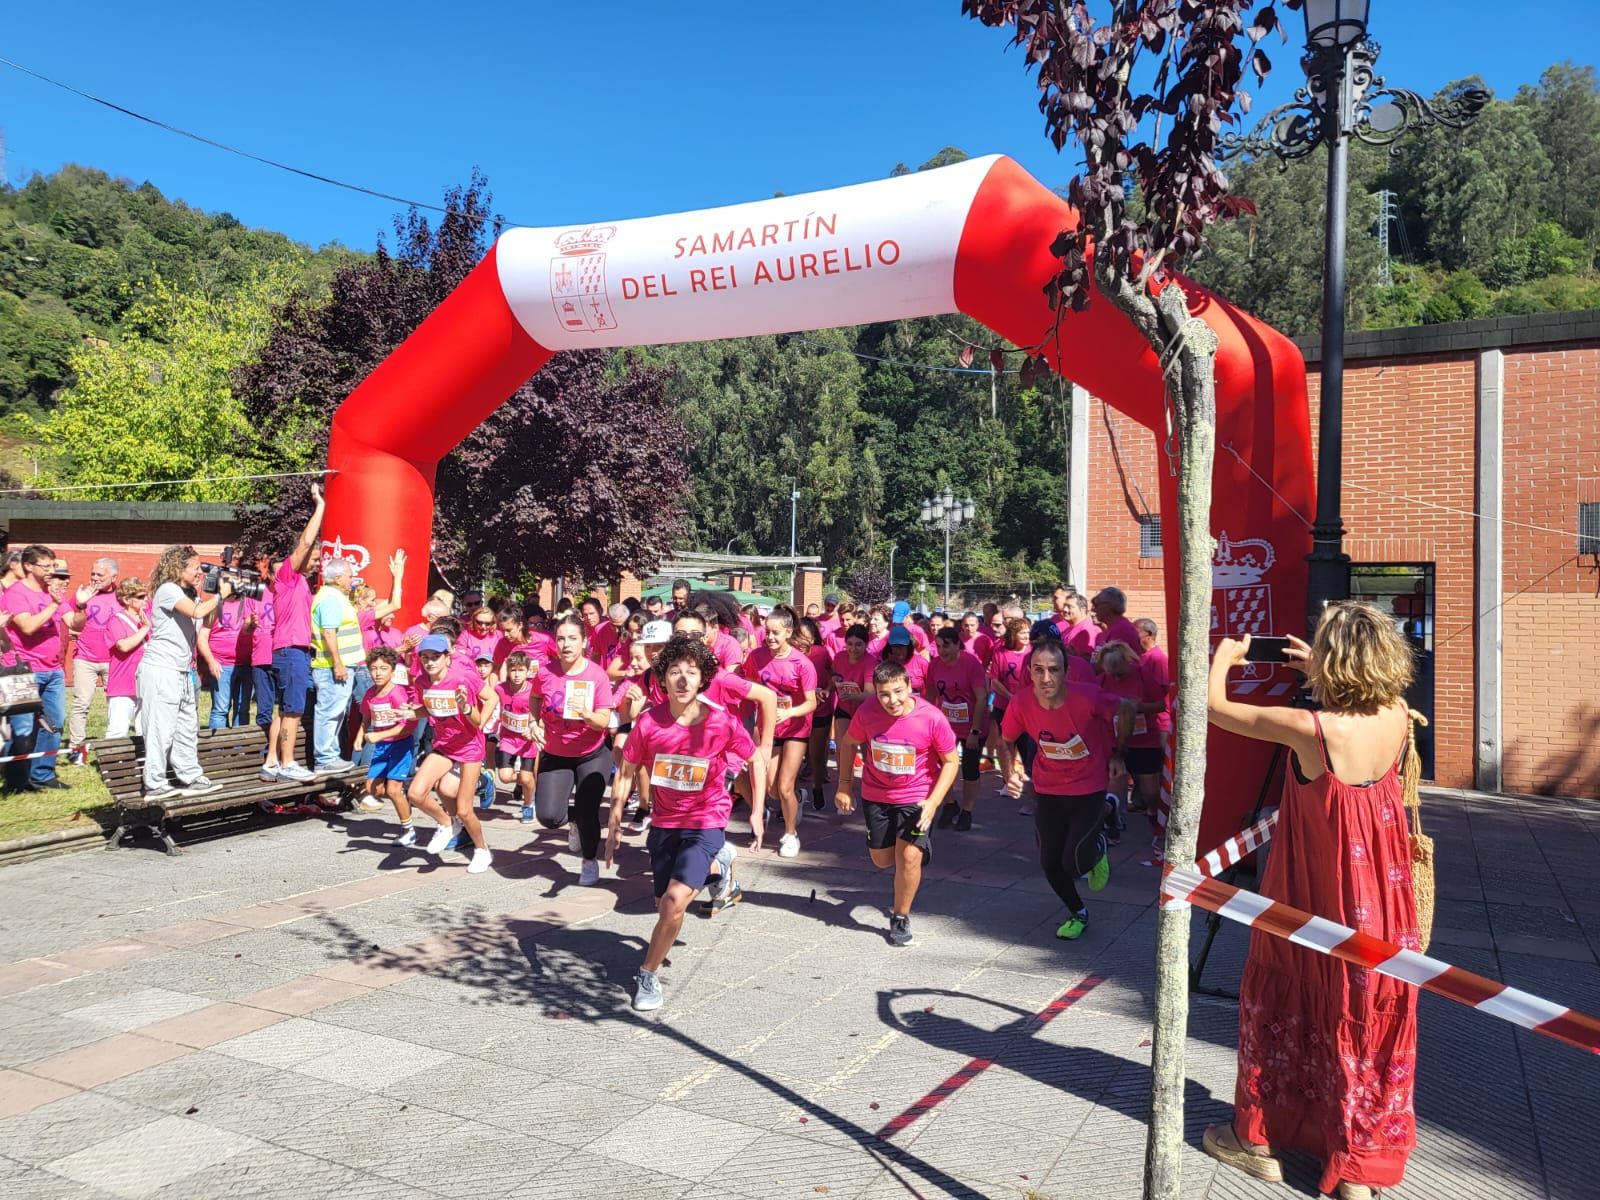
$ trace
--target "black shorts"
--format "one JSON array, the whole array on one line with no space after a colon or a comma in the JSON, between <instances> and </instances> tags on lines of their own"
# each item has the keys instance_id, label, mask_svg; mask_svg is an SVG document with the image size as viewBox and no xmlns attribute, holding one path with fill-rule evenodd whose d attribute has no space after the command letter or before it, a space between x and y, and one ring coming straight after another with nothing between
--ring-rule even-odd
<instances>
[{"instance_id":1,"label":"black shorts","mask_svg":"<svg viewBox=\"0 0 1600 1200\"><path fill-rule=\"evenodd\" d=\"M925 863L931 860L931 835L918 828L922 813L921 805L904 805L865 800L862 806L867 828L867 843L870 849L890 849L898 839L921 848Z\"/></svg>"},{"instance_id":2,"label":"black shorts","mask_svg":"<svg viewBox=\"0 0 1600 1200\"><path fill-rule=\"evenodd\" d=\"M655 896L659 898L665 894L671 882L678 881L698 892L706 883L710 866L725 843L725 831L721 829L687 829L665 828L653 825L648 833L646 846L650 857Z\"/></svg>"},{"instance_id":3,"label":"black shorts","mask_svg":"<svg viewBox=\"0 0 1600 1200\"><path fill-rule=\"evenodd\" d=\"M1160 747L1130 747L1125 748L1122 757L1125 768L1130 774L1138 776L1160 775L1164 767L1164 757Z\"/></svg>"},{"instance_id":4,"label":"black shorts","mask_svg":"<svg viewBox=\"0 0 1600 1200\"><path fill-rule=\"evenodd\" d=\"M782 737L774 736L773 741L774 747L786 743L799 743L805 745L809 745L810 735L809 734L802 736L790 736Z\"/></svg>"},{"instance_id":5,"label":"black shorts","mask_svg":"<svg viewBox=\"0 0 1600 1200\"><path fill-rule=\"evenodd\" d=\"M981 762L983 751L981 745L974 747L969 738L962 738L960 744L961 766L961 778L966 781L978 781L980 777Z\"/></svg>"},{"instance_id":6,"label":"black shorts","mask_svg":"<svg viewBox=\"0 0 1600 1200\"><path fill-rule=\"evenodd\" d=\"M495 766L499 769L510 769L520 772L532 772L537 762L537 754L523 755L502 750L497 747L494 753Z\"/></svg>"}]
</instances>

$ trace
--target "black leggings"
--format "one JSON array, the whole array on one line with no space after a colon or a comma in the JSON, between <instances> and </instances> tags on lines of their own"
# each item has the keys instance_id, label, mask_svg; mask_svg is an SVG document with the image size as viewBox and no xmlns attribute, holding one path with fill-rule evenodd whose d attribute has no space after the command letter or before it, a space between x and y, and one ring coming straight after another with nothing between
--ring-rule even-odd
<instances>
[{"instance_id":1,"label":"black leggings","mask_svg":"<svg viewBox=\"0 0 1600 1200\"><path fill-rule=\"evenodd\" d=\"M1073 913L1083 911L1084 906L1075 884L1076 878L1087 873L1105 851L1100 831L1104 816L1105 792L1078 795L1058 795L1036 794L1034 816L1042 869L1051 887Z\"/></svg>"},{"instance_id":2,"label":"black leggings","mask_svg":"<svg viewBox=\"0 0 1600 1200\"><path fill-rule=\"evenodd\" d=\"M600 808L605 798L612 768L611 753L602 747L580 757L545 755L539 759L535 795L535 810L539 821L547 828L556 828L566 823L568 816L568 799L575 793L575 813L582 855L585 860L597 858L600 841Z\"/></svg>"}]
</instances>

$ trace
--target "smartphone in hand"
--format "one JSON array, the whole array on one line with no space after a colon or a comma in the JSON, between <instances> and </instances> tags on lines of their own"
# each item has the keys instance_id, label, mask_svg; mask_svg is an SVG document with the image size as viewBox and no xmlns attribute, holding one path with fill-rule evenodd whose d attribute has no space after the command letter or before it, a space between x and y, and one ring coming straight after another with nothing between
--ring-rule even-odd
<instances>
[{"instance_id":1,"label":"smartphone in hand","mask_svg":"<svg viewBox=\"0 0 1600 1200\"><path fill-rule=\"evenodd\" d=\"M1260 636L1252 635L1244 657L1247 662L1258 663L1283 663L1288 661L1287 650L1289 643L1288 638L1283 636Z\"/></svg>"}]
</instances>

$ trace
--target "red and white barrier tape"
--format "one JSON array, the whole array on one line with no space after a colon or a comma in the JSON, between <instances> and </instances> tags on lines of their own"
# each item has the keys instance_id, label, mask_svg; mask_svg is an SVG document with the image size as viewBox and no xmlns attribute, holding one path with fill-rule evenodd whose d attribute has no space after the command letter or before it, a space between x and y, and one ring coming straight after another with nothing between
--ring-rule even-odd
<instances>
[{"instance_id":1,"label":"red and white barrier tape","mask_svg":"<svg viewBox=\"0 0 1600 1200\"><path fill-rule=\"evenodd\" d=\"M56 750L9 756L0 756L0 763L19 761L55 756L71 758L71 752L65 748Z\"/></svg>"},{"instance_id":2,"label":"red and white barrier tape","mask_svg":"<svg viewBox=\"0 0 1600 1200\"><path fill-rule=\"evenodd\" d=\"M1189 903L1310 949L1406 982L1549 1037L1600 1055L1600 1019L1544 999L1408 949L1211 878L1197 867L1171 869L1164 879L1162 891L1164 904Z\"/></svg>"},{"instance_id":3,"label":"red and white barrier tape","mask_svg":"<svg viewBox=\"0 0 1600 1200\"><path fill-rule=\"evenodd\" d=\"M1216 876L1238 863L1266 843L1272 836L1278 820L1278 808L1267 809L1263 817L1206 855L1195 864L1196 869L1209 876Z\"/></svg>"}]
</instances>

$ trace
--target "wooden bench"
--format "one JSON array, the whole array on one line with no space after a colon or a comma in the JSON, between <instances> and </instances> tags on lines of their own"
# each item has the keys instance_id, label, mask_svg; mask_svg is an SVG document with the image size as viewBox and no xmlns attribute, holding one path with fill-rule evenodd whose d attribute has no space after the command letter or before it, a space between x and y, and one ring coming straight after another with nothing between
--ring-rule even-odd
<instances>
[{"instance_id":1,"label":"wooden bench","mask_svg":"<svg viewBox=\"0 0 1600 1200\"><path fill-rule=\"evenodd\" d=\"M364 767L303 782L286 781L264 782L259 777L267 731L255 725L198 731L198 756L203 775L222 786L221 790L198 796L172 794L152 804L143 797L143 737L100 739L89 744L100 775L117 807L118 823L106 846L114 850L141 825L162 841L169 856L181 853L164 826L167 820L255 805L270 813L324 812L341 807L367 773ZM297 760L305 762L306 730L302 726L296 741ZM333 805L314 803L313 797L336 792ZM181 786L176 778L168 775L174 787Z\"/></svg>"}]
</instances>

